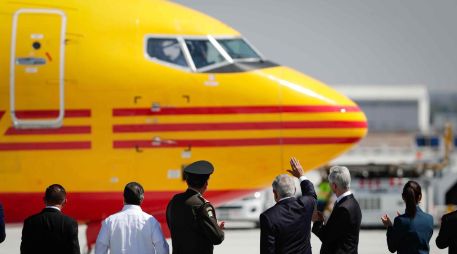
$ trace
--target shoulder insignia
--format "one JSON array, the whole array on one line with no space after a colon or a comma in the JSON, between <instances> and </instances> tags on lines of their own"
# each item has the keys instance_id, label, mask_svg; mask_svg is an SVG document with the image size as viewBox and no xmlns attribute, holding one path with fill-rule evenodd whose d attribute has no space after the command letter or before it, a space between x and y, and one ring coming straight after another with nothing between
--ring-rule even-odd
<instances>
[{"instance_id":1,"label":"shoulder insignia","mask_svg":"<svg viewBox=\"0 0 457 254\"><path fill-rule=\"evenodd\" d=\"M213 217L214 218L215 217L214 212L212 208L213 207L208 206L210 207L207 207L206 209L208 216L209 217Z\"/></svg>"}]
</instances>

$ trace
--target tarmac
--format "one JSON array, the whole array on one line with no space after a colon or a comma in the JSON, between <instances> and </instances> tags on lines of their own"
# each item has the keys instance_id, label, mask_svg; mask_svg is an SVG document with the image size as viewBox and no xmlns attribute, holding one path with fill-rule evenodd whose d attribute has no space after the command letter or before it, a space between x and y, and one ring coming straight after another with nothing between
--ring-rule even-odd
<instances>
[{"instance_id":1,"label":"tarmac","mask_svg":"<svg viewBox=\"0 0 457 254\"><path fill-rule=\"evenodd\" d=\"M227 222L225 240L221 245L215 247L214 254L224 254L243 253L251 254L260 253L260 230L252 227L253 225L249 223L235 222ZM360 232L359 253L362 254L381 254L390 253L387 248L385 230L379 229L374 230L363 230ZM22 225L20 224L14 224L12 225L7 225L6 230L7 237L5 241L0 244L0 254L13 254L20 253L19 249L20 245ZM431 249L429 253L433 254L448 253L448 249L441 250L436 247L435 240L438 234L438 230L436 229L430 242ZM80 253L85 253L85 232L86 226L79 226L79 239L82 252ZM320 247L320 240L311 233L311 245L314 253L319 253ZM168 241L171 247L170 239Z\"/></svg>"}]
</instances>

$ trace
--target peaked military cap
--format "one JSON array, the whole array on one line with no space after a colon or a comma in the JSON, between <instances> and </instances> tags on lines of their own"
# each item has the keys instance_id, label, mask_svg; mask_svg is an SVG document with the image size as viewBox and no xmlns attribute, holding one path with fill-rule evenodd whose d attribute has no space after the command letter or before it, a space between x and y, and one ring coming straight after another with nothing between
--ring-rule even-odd
<instances>
[{"instance_id":1,"label":"peaked military cap","mask_svg":"<svg viewBox=\"0 0 457 254\"><path fill-rule=\"evenodd\" d=\"M200 175L209 175L213 173L214 172L214 168L212 164L209 162L204 160L200 160L192 163L189 165L185 167L184 172L186 173Z\"/></svg>"}]
</instances>

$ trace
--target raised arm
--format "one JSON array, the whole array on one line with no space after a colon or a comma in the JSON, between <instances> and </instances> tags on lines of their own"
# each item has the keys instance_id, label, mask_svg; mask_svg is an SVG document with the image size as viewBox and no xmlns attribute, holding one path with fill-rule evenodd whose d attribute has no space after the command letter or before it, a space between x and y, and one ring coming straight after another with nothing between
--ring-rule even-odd
<instances>
[{"instance_id":1,"label":"raised arm","mask_svg":"<svg viewBox=\"0 0 457 254\"><path fill-rule=\"evenodd\" d=\"M294 157L292 157L290 161L291 169L292 170L288 170L289 173L300 180L300 184L301 190L303 196L310 196L315 199L317 199L317 196L313 185L305 176L304 170L298 160Z\"/></svg>"}]
</instances>

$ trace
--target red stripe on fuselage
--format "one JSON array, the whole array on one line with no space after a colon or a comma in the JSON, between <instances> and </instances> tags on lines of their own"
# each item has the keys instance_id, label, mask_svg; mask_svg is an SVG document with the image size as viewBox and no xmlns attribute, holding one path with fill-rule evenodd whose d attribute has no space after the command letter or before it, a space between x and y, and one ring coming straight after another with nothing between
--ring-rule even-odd
<instances>
[{"instance_id":1,"label":"red stripe on fuselage","mask_svg":"<svg viewBox=\"0 0 457 254\"><path fill-rule=\"evenodd\" d=\"M13 127L10 127L5 133L5 135L45 135L64 134L90 134L91 132L91 127L89 126L64 126L59 128L53 129L17 129Z\"/></svg>"},{"instance_id":2,"label":"red stripe on fuselage","mask_svg":"<svg viewBox=\"0 0 457 254\"><path fill-rule=\"evenodd\" d=\"M280 113L321 113L344 112L361 112L358 106L316 106L311 106L237 106L215 107L193 107L171 108L162 107L159 111L155 112L148 108L121 108L113 109L113 116L136 116L159 115L176 115L199 114L257 114Z\"/></svg>"},{"instance_id":3,"label":"red stripe on fuselage","mask_svg":"<svg viewBox=\"0 0 457 254\"><path fill-rule=\"evenodd\" d=\"M328 128L367 128L367 123L363 121L305 121L303 122L250 122L228 123L188 123L166 124L119 124L113 126L113 133L120 133L143 132L157 132L188 131L207 131L236 130L256 130L263 129L261 130L272 129L305 129Z\"/></svg>"},{"instance_id":4,"label":"red stripe on fuselage","mask_svg":"<svg viewBox=\"0 0 457 254\"><path fill-rule=\"evenodd\" d=\"M4 111L0 111L0 120L1 120L5 112Z\"/></svg>"},{"instance_id":5,"label":"red stripe on fuselage","mask_svg":"<svg viewBox=\"0 0 457 254\"><path fill-rule=\"evenodd\" d=\"M244 146L258 146L281 145L310 145L333 144L347 144L354 143L360 140L360 137L297 137L293 138L267 138L245 139L211 139L189 140L163 140L159 143L156 143L151 140L115 140L113 143L113 148L117 149L126 148L162 148L185 147L221 147Z\"/></svg>"},{"instance_id":6,"label":"red stripe on fuselage","mask_svg":"<svg viewBox=\"0 0 457 254\"><path fill-rule=\"evenodd\" d=\"M117 192L74 192L68 191L67 199L68 201L63 210L64 213L76 219L80 222L95 221L101 220L112 214L121 210L123 206L123 194L121 191ZM43 197L44 193L20 193L0 193L0 199L3 205L5 212L5 218L7 223L13 223L22 222L26 217L39 212L44 208L43 201ZM152 214L157 217L163 217L168 203L174 195L185 190L178 190L174 191L146 191L142 209L146 212ZM237 190L206 191L204 196L215 205L228 201L255 191L257 189L241 189ZM45 184L51 184L60 181L52 180ZM141 179L131 179L137 181L141 183Z\"/></svg>"},{"instance_id":7,"label":"red stripe on fuselage","mask_svg":"<svg viewBox=\"0 0 457 254\"><path fill-rule=\"evenodd\" d=\"M72 150L87 149L91 149L91 141L67 141L65 142L32 142L10 143L0 143L0 151L11 151L32 150Z\"/></svg>"},{"instance_id":8,"label":"red stripe on fuselage","mask_svg":"<svg viewBox=\"0 0 457 254\"><path fill-rule=\"evenodd\" d=\"M59 110L19 110L15 112L16 117L20 119L36 119L57 118L59 114ZM91 111L86 109L73 109L69 110L65 110L65 117L68 118L84 118L91 117Z\"/></svg>"}]
</instances>

